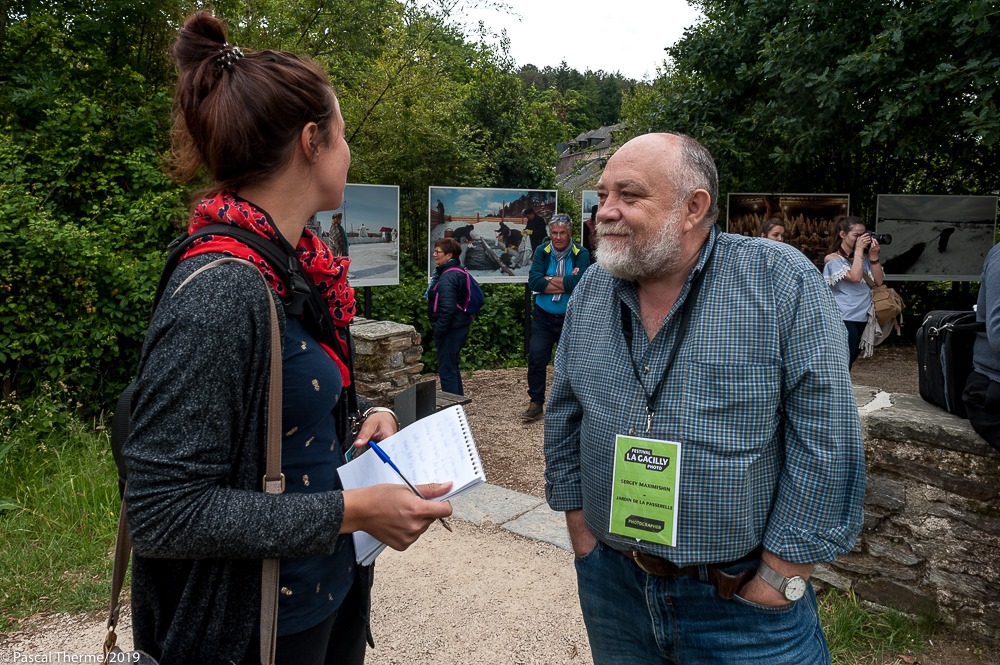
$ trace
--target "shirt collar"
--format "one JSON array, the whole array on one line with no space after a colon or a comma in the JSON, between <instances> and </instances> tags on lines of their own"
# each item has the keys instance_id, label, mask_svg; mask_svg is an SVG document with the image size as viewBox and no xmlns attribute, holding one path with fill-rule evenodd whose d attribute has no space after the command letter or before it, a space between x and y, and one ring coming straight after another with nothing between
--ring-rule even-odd
<instances>
[{"instance_id":1,"label":"shirt collar","mask_svg":"<svg viewBox=\"0 0 1000 665\"><path fill-rule=\"evenodd\" d=\"M713 224L710 230L708 237L702 247L699 259L687 277L686 283L689 284L701 273L714 250L719 234L717 226Z\"/></svg>"}]
</instances>

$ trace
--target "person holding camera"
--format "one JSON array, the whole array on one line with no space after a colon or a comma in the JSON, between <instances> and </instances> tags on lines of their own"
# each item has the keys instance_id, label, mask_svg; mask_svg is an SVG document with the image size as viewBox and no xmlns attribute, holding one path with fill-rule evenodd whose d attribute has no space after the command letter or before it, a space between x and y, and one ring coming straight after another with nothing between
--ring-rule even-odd
<instances>
[{"instance_id":1,"label":"person holding camera","mask_svg":"<svg viewBox=\"0 0 1000 665\"><path fill-rule=\"evenodd\" d=\"M880 245L875 235L867 231L864 222L858 216L840 216L835 219L834 239L830 248L831 253L826 256L823 276L832 290L848 334L850 368L861 352L863 333L869 321L869 313L872 307L872 289L865 280L866 274L874 285L881 285L885 279L879 258Z\"/></svg>"}]
</instances>

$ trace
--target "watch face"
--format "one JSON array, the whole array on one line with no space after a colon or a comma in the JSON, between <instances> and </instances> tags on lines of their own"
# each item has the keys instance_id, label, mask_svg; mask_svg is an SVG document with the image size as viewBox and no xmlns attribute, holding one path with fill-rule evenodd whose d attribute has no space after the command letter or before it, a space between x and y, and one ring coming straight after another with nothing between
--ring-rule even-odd
<instances>
[{"instance_id":1,"label":"watch face","mask_svg":"<svg viewBox=\"0 0 1000 665\"><path fill-rule=\"evenodd\" d=\"M784 592L785 597L790 601L797 601L805 594L807 583L802 577L796 576L787 579Z\"/></svg>"}]
</instances>

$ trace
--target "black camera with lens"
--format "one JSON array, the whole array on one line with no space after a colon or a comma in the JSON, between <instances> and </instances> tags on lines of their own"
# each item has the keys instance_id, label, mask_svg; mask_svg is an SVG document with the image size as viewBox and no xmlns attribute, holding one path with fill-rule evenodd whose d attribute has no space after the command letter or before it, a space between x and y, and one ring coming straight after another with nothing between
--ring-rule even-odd
<instances>
[{"instance_id":1,"label":"black camera with lens","mask_svg":"<svg viewBox=\"0 0 1000 665\"><path fill-rule=\"evenodd\" d=\"M864 234L871 237L881 245L887 245L891 244L892 238L891 234L877 234L873 232L869 231Z\"/></svg>"}]
</instances>

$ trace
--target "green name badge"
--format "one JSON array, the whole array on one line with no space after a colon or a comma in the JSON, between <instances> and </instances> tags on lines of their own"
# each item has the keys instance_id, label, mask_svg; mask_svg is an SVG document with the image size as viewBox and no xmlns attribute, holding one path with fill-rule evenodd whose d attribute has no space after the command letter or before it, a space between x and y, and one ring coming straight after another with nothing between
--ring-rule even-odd
<instances>
[{"instance_id":1,"label":"green name badge","mask_svg":"<svg viewBox=\"0 0 1000 665\"><path fill-rule=\"evenodd\" d=\"M675 545L677 517L677 499L680 475L681 443L620 435L616 437L609 531L614 534L639 540L671 546Z\"/></svg>"}]
</instances>

